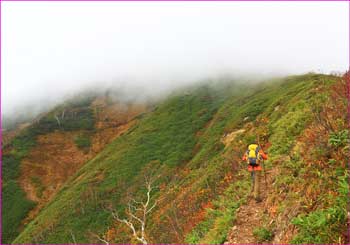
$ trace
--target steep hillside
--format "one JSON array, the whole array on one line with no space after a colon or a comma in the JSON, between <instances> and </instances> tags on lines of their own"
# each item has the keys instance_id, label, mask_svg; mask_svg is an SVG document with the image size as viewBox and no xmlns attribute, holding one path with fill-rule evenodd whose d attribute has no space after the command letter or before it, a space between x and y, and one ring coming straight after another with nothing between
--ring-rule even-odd
<instances>
[{"instance_id":1,"label":"steep hillside","mask_svg":"<svg viewBox=\"0 0 350 245\"><path fill-rule=\"evenodd\" d=\"M225 83L215 86L204 86L183 91L161 103L152 111L141 116L135 124L104 147L102 151L74 172L47 204L24 229L13 243L138 243L128 226L117 220L127 217L130 212L139 217L138 202L146 199L145 180L152 178L154 182L150 202L156 206L147 214L145 237L148 243L222 243L269 242L292 243L340 243L345 241L346 223L346 205L348 190L346 164L346 155L348 151L348 129L346 123L347 90L346 83L338 77L313 74L308 74L257 84L243 83ZM266 163L267 175L262 203L256 204L250 197L250 180L245 164L240 159L247 145L258 137L263 148L269 152L269 159ZM134 227L138 231L141 223L133 218Z\"/></svg>"},{"instance_id":2,"label":"steep hillside","mask_svg":"<svg viewBox=\"0 0 350 245\"><path fill-rule=\"evenodd\" d=\"M49 113L40 117L31 125L22 126L10 132L10 135L5 134L9 140L5 144L3 159L3 193L4 197L3 208L3 240L9 242L16 236L23 226L35 217L40 210L57 192L65 181L72 175L87 161L95 156L104 146L123 133L135 123L135 117L147 111L146 105L128 104L114 101L107 96L91 96L84 95L59 106Z\"/></svg>"}]
</instances>

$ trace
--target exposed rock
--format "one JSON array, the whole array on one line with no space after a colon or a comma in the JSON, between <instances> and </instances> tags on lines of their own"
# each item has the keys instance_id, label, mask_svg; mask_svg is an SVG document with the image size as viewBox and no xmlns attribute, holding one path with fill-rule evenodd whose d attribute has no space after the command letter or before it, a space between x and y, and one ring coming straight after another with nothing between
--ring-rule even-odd
<instances>
[{"instance_id":1,"label":"exposed rock","mask_svg":"<svg viewBox=\"0 0 350 245\"><path fill-rule=\"evenodd\" d=\"M223 136L221 140L223 144L224 144L226 148L227 147L230 145L231 145L231 143L236 137L236 136L245 132L245 129L240 129L238 130L237 130L233 132L227 134Z\"/></svg>"}]
</instances>

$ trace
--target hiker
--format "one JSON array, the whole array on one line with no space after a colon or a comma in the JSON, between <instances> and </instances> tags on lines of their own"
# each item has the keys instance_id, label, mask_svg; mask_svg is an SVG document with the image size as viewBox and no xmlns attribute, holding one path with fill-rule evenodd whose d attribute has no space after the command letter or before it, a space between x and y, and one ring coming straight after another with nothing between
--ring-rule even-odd
<instances>
[{"instance_id":1,"label":"hiker","mask_svg":"<svg viewBox=\"0 0 350 245\"><path fill-rule=\"evenodd\" d=\"M257 202L261 202L260 191L260 185L261 173L262 169L261 164L263 160L267 160L267 156L263 151L259 145L254 143L249 145L247 150L245 154L243 155L242 160L247 162L248 164L248 171L251 172L252 186L251 192L253 192L253 196Z\"/></svg>"}]
</instances>

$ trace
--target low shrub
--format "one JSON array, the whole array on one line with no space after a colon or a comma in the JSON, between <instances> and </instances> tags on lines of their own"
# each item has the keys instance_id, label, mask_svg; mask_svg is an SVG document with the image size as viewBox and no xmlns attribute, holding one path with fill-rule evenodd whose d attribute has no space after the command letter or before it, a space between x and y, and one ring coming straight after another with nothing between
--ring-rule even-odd
<instances>
[{"instance_id":1,"label":"low shrub","mask_svg":"<svg viewBox=\"0 0 350 245\"><path fill-rule=\"evenodd\" d=\"M39 177L38 176L35 176L31 177L31 182L34 186L36 190L36 193L37 197L41 198L44 190L45 190L45 188L42 183Z\"/></svg>"},{"instance_id":2,"label":"low shrub","mask_svg":"<svg viewBox=\"0 0 350 245\"><path fill-rule=\"evenodd\" d=\"M18 228L21 222L26 216L29 211L35 206L35 203L26 199L24 191L20 188L16 181L11 180L4 185L2 191L2 243L9 243L20 233Z\"/></svg>"},{"instance_id":3,"label":"low shrub","mask_svg":"<svg viewBox=\"0 0 350 245\"><path fill-rule=\"evenodd\" d=\"M336 148L343 146L344 146L349 143L349 131L347 130L341 130L343 131L335 132L334 132L330 134L328 143L332 146Z\"/></svg>"},{"instance_id":4,"label":"low shrub","mask_svg":"<svg viewBox=\"0 0 350 245\"><path fill-rule=\"evenodd\" d=\"M349 191L349 185L347 181L347 174L337 178L339 179L339 186L338 190L339 194L335 200L332 206L326 209L319 209L310 213L306 215L300 215L292 220L292 223L299 228L299 233L292 239L291 243L295 244L306 243L320 243L324 244L339 243L341 244L341 238L343 235L342 233L346 232L347 212L348 195Z\"/></svg>"},{"instance_id":5,"label":"low shrub","mask_svg":"<svg viewBox=\"0 0 350 245\"><path fill-rule=\"evenodd\" d=\"M271 241L271 240L273 237L273 232L268 229L264 227L258 227L253 230L253 234L256 238L259 243Z\"/></svg>"},{"instance_id":6,"label":"low shrub","mask_svg":"<svg viewBox=\"0 0 350 245\"><path fill-rule=\"evenodd\" d=\"M82 135L77 136L74 141L77 147L82 150L88 150L90 148L91 144L91 140L89 136L85 134L80 134Z\"/></svg>"}]
</instances>

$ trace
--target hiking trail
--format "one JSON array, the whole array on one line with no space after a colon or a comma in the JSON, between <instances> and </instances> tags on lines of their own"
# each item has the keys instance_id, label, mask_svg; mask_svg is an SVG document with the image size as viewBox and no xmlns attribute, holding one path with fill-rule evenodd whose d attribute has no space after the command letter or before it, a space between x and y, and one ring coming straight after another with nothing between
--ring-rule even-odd
<instances>
[{"instance_id":1,"label":"hiking trail","mask_svg":"<svg viewBox=\"0 0 350 245\"><path fill-rule=\"evenodd\" d=\"M249 197L246 204L242 205L238 208L237 213L236 219L232 228L229 232L225 244L241 244L258 243L257 239L253 234L254 229L263 225L264 215L266 219L267 211L267 205L266 201L272 189L271 185L275 170L271 169L272 170L266 171L266 184L267 188L265 188L265 181L263 171L261 177L260 190L260 194L262 201L258 203L255 200L252 196Z\"/></svg>"}]
</instances>

